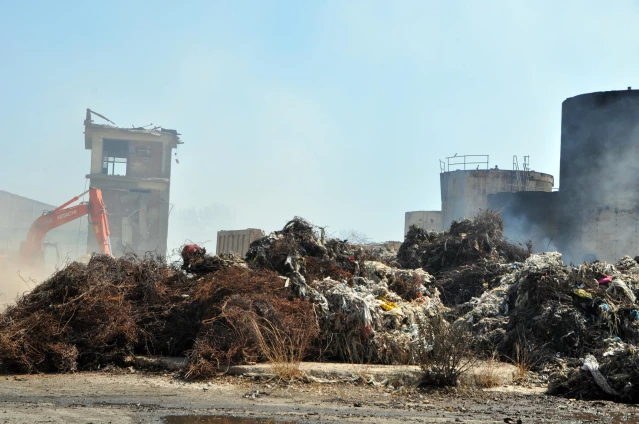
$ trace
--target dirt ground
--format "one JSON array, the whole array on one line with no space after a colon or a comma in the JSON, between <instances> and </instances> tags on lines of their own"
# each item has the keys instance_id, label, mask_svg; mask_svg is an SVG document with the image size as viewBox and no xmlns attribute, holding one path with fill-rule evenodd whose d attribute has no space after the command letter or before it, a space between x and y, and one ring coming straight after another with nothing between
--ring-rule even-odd
<instances>
[{"instance_id":1,"label":"dirt ground","mask_svg":"<svg viewBox=\"0 0 639 424\"><path fill-rule=\"evenodd\" d=\"M633 406L602 402L586 402L545 396L543 387L502 386L484 390L458 390L427 392L404 386L377 387L365 382L347 383L301 383L285 384L253 377L227 375L208 382L185 382L168 372L142 372L131 370L106 370L101 372L58 375L9 375L0 377L0 423L163 423L163 417L177 415L214 415L273 418L277 421L304 423L503 423L505 418L521 419L523 423L553 422L558 423L608 423L639 422L639 409Z\"/></svg>"}]
</instances>

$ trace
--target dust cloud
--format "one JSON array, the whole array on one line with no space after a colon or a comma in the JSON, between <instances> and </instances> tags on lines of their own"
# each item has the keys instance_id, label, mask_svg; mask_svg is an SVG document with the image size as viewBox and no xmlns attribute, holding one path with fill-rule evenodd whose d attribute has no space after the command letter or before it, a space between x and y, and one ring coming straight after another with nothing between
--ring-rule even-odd
<instances>
[{"instance_id":1,"label":"dust cloud","mask_svg":"<svg viewBox=\"0 0 639 424\"><path fill-rule=\"evenodd\" d=\"M15 303L16 299L20 296L29 292L35 288L38 284L44 281L54 273L56 269L50 269L46 270L40 269L20 267L11 263L4 263L0 268L0 312L2 312L9 306Z\"/></svg>"}]
</instances>

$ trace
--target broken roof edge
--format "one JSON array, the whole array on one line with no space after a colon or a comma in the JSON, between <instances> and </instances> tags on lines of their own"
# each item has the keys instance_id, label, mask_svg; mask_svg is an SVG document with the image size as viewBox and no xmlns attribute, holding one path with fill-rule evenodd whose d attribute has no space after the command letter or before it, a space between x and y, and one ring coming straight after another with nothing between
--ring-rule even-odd
<instances>
[{"instance_id":1,"label":"broken roof edge","mask_svg":"<svg viewBox=\"0 0 639 424\"><path fill-rule=\"evenodd\" d=\"M139 137L143 137L147 135L155 137L163 137L164 141L173 143L175 148L180 144L184 144L179 137L181 134L177 132L177 130L165 128L161 126L156 126L150 129L146 129L145 127L136 127L132 126L131 128L119 127L112 121L100 114L87 108L84 122L85 130L85 149L91 149L93 142L92 136L87 132L94 131L107 131L122 132L126 134L133 134ZM97 124L92 120L93 115L97 116L112 124Z\"/></svg>"},{"instance_id":2,"label":"broken roof edge","mask_svg":"<svg viewBox=\"0 0 639 424\"><path fill-rule=\"evenodd\" d=\"M102 133L103 138L105 136L125 139L129 136L133 136L138 140L142 140L146 138L152 138L156 139L148 141L158 141L170 143L175 147L185 143L179 139L179 133L175 130L165 129L160 127L156 127L152 129L130 128L126 128L108 125L89 123L85 122L85 149L92 149L93 139L93 135L97 133Z\"/></svg>"},{"instance_id":3,"label":"broken roof edge","mask_svg":"<svg viewBox=\"0 0 639 424\"><path fill-rule=\"evenodd\" d=\"M85 128L98 129L110 130L114 130L135 133L146 134L150 134L156 136L168 135L173 137L179 140L179 135L182 135L176 131L178 130L169 129L158 126L151 129L146 129L142 127L135 127L129 128L110 125L90 123L85 123Z\"/></svg>"}]
</instances>

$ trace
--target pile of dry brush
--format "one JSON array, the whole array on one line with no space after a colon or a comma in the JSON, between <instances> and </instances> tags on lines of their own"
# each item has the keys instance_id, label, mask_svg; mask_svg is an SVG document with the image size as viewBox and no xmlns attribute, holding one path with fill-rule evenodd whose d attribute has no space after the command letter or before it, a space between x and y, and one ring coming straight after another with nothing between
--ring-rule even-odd
<instances>
[{"instance_id":1,"label":"pile of dry brush","mask_svg":"<svg viewBox=\"0 0 639 424\"><path fill-rule=\"evenodd\" d=\"M116 259L103 255L94 255L88 264L72 263L19 299L0 316L0 368L10 372L64 372L93 369L106 364L124 365L130 356L136 354L186 356L190 359L186 374L194 378L210 376L218 365L251 360L269 359L278 345L274 338L298 338L298 346L308 345L318 332L311 304L292 297L277 274L268 270L228 265L210 273L197 276L187 274L176 265L168 265L160 258L149 255L141 259L131 256Z\"/></svg>"}]
</instances>

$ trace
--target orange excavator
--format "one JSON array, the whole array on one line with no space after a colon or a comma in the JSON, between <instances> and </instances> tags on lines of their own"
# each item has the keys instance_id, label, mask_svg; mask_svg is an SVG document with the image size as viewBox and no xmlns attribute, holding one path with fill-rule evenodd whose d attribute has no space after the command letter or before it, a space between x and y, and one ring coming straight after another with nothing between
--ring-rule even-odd
<instances>
[{"instance_id":1,"label":"orange excavator","mask_svg":"<svg viewBox=\"0 0 639 424\"><path fill-rule=\"evenodd\" d=\"M44 247L53 243L43 242L45 236L49 231L83 216L88 215L94 230L100 251L105 254L112 255L110 241L110 233L106 208L103 201L101 189L95 188L90 188L57 208L44 214L33 222L26 239L23 243L21 249L21 260L25 265L40 266L44 260ZM76 201L89 192L89 202L83 202L78 205L67 207Z\"/></svg>"}]
</instances>

